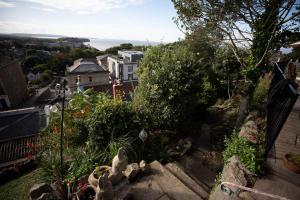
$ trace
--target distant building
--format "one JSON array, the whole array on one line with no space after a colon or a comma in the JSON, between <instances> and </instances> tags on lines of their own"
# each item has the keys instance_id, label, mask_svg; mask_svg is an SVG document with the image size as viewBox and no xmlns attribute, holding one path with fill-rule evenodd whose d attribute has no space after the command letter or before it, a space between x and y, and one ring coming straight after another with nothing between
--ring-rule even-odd
<instances>
[{"instance_id":1,"label":"distant building","mask_svg":"<svg viewBox=\"0 0 300 200\"><path fill-rule=\"evenodd\" d=\"M103 67L107 70L108 70L108 63L107 58L110 56L107 54L105 55L97 56L96 59L97 59L97 63Z\"/></svg>"},{"instance_id":2,"label":"distant building","mask_svg":"<svg viewBox=\"0 0 300 200\"><path fill-rule=\"evenodd\" d=\"M7 57L0 57L0 110L3 109L20 104L21 103L28 98L28 94L27 85L23 72L18 61L16 60L12 60L11 58Z\"/></svg>"},{"instance_id":3,"label":"distant building","mask_svg":"<svg viewBox=\"0 0 300 200\"><path fill-rule=\"evenodd\" d=\"M118 51L118 56L109 56L107 57L108 69L110 73L111 78L114 80L118 80L123 82L132 81L137 81L138 78L136 73L139 63L143 56L143 53L140 51Z\"/></svg>"},{"instance_id":4,"label":"distant building","mask_svg":"<svg viewBox=\"0 0 300 200\"><path fill-rule=\"evenodd\" d=\"M69 88L70 88L72 92L76 91L78 87L77 82L81 83L80 84L80 88L86 89L87 88L92 88L90 87L96 88L100 86L107 85L109 84L109 71L105 70L106 69L102 66L98 64L96 59L91 59L81 58L79 59L74 61L73 65L69 67L67 67L66 72L67 79Z\"/></svg>"}]
</instances>

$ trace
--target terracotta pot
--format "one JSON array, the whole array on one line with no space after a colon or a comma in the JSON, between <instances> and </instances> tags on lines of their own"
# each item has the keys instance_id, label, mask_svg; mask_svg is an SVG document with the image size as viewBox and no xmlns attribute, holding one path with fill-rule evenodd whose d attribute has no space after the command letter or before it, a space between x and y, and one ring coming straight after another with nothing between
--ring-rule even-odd
<instances>
[{"instance_id":1,"label":"terracotta pot","mask_svg":"<svg viewBox=\"0 0 300 200\"><path fill-rule=\"evenodd\" d=\"M291 156L290 154L286 154L283 161L286 168L295 173L300 174L300 165L297 164L289 159Z\"/></svg>"}]
</instances>

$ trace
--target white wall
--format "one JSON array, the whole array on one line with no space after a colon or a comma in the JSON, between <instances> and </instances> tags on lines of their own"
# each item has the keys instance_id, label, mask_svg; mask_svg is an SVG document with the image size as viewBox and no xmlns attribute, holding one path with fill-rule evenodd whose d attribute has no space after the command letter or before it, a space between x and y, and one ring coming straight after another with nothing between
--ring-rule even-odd
<instances>
[{"instance_id":1,"label":"white wall","mask_svg":"<svg viewBox=\"0 0 300 200\"><path fill-rule=\"evenodd\" d=\"M124 74L124 79L122 80L127 81L128 81L128 74L133 74L133 80L137 80L137 76L136 74L138 66L137 63L127 63L123 65L125 67L123 68ZM128 66L133 66L133 71L131 72L128 71Z\"/></svg>"}]
</instances>

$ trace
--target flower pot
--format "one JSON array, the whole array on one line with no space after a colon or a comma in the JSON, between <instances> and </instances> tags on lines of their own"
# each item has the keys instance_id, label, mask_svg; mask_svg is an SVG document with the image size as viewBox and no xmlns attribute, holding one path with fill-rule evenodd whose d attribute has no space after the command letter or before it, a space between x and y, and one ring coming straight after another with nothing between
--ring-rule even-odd
<instances>
[{"instance_id":1,"label":"flower pot","mask_svg":"<svg viewBox=\"0 0 300 200\"><path fill-rule=\"evenodd\" d=\"M300 165L293 160L291 158L292 155L288 154L286 154L283 161L286 168L295 173L300 174Z\"/></svg>"},{"instance_id":2,"label":"flower pot","mask_svg":"<svg viewBox=\"0 0 300 200\"><path fill-rule=\"evenodd\" d=\"M89 175L88 180L89 184L92 185L96 187L98 186L98 182L99 176L97 174L101 173L100 174L101 177L101 174L105 173L109 173L111 168L112 167L108 166L104 165L105 166L100 166L98 167Z\"/></svg>"}]
</instances>

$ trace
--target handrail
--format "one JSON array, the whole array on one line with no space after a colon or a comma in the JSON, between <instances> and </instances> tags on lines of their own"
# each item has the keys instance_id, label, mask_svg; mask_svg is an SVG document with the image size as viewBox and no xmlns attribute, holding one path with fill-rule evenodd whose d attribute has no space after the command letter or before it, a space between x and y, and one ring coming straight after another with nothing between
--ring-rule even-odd
<instances>
[{"instance_id":1,"label":"handrail","mask_svg":"<svg viewBox=\"0 0 300 200\"><path fill-rule=\"evenodd\" d=\"M258 194L269 197L274 199L285 200L291 200L289 199L288 198L277 195L272 194L260 191L261 190L254 189L247 187L239 185L229 182L222 182L221 185L221 190L229 195L233 192L232 191L228 186L230 186L241 189L241 190L245 190L253 193Z\"/></svg>"},{"instance_id":2,"label":"handrail","mask_svg":"<svg viewBox=\"0 0 300 200\"><path fill-rule=\"evenodd\" d=\"M278 69L281 75L282 75L283 79L287 79L287 78L284 73L279 66L277 62L274 62L272 63L274 67L275 66L277 69L277 71ZM289 84L289 86L292 91L295 95L299 95L299 94L291 84Z\"/></svg>"}]
</instances>

